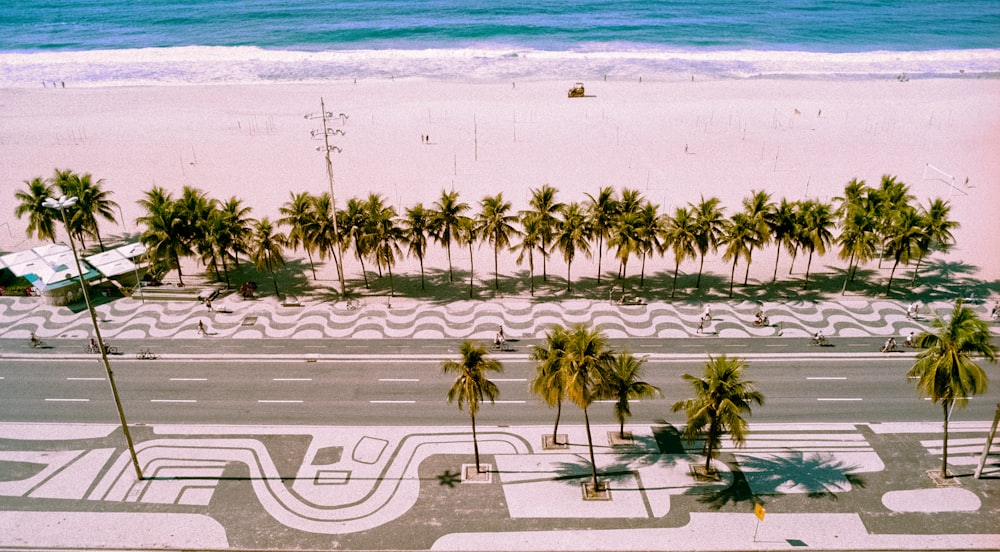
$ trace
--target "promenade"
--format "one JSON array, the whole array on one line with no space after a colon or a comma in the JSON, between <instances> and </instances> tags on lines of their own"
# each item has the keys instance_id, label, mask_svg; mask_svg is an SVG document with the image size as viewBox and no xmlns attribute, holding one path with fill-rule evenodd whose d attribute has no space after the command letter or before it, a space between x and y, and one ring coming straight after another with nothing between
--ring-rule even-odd
<instances>
[{"instance_id":1,"label":"promenade","mask_svg":"<svg viewBox=\"0 0 1000 552\"><path fill-rule=\"evenodd\" d=\"M580 485L589 475L585 428L573 422L559 426L568 446L552 449L542 444L551 426L481 427L478 444L488 473L464 482L462 472L471 458L468 426L340 427L181 425L161 424L133 428L140 460L151 479L136 481L116 425L0 423L0 549L125 549L574 550L992 550L1000 548L1000 462L994 452L983 479L969 478L984 443L990 420L952 422L949 461L960 477L940 487L924 472L940 463L941 423L753 424L746 448L735 449L727 439L719 461L720 480L700 481L691 476L691 466L704 463L697 446L685 447L670 424L634 424L628 440L615 439L616 426L593 426L598 468L611 487L609 500L583 501ZM902 337L926 328L931 316L949 311L949 303L929 304L917 320L906 316L907 303L853 300L818 303L658 303L634 305L578 300L533 303L521 298L442 304L370 297L360 304L238 299L230 296L216 300L210 312L202 302L123 298L97 306L102 334L111 343L139 344L146 339L206 340L208 354L231 359L262 356L255 343L276 340L350 339L433 342L465 339L490 340L499 326L514 340L540 340L552 324L591 323L612 339L644 338L747 338L801 340L821 330L830 339ZM54 360L88 361L81 349L92 332L88 313L42 305L34 298L0 298L0 361L28 361L39 370ZM32 331L47 344L45 349L30 350L26 342ZM762 307L772 324L756 328L751 321ZM245 342L244 353L230 353L222 343ZM712 311L712 321L698 330L706 306ZM754 516L755 504L766 509L763 521ZM990 305L972 305L985 318ZM198 334L199 320L208 327L209 336ZM165 349L162 358L185 358Z\"/></svg>"}]
</instances>

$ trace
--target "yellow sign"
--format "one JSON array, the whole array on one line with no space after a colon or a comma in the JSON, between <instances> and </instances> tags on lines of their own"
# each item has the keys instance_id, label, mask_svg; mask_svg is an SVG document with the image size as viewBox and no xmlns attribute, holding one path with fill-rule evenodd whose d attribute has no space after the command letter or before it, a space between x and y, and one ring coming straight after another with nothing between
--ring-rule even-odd
<instances>
[{"instance_id":1,"label":"yellow sign","mask_svg":"<svg viewBox=\"0 0 1000 552\"><path fill-rule=\"evenodd\" d=\"M754 515L759 519L757 520L763 521L766 513L765 509L762 505L758 503L759 504L755 504L754 511Z\"/></svg>"}]
</instances>

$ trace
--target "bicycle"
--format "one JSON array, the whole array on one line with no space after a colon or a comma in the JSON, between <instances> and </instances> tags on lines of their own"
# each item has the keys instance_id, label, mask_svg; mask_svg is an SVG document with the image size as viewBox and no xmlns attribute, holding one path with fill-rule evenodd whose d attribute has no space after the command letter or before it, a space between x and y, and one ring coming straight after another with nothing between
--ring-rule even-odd
<instances>
[{"instance_id":1,"label":"bicycle","mask_svg":"<svg viewBox=\"0 0 1000 552\"><path fill-rule=\"evenodd\" d=\"M136 360L155 360L159 357L155 353L148 349L141 349L136 355Z\"/></svg>"}]
</instances>

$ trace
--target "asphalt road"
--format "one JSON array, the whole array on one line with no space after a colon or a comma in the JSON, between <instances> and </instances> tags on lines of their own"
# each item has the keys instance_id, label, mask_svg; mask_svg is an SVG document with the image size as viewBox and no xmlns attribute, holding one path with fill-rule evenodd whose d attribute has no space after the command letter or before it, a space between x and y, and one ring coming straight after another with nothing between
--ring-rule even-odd
<instances>
[{"instance_id":1,"label":"asphalt road","mask_svg":"<svg viewBox=\"0 0 1000 552\"><path fill-rule=\"evenodd\" d=\"M410 350L408 354L375 359L350 358L309 360L308 342L242 342L242 351L289 358L249 357L203 360L181 359L135 360L131 344L111 360L129 424L179 423L349 425L465 425L469 418L444 398L452 379L442 374L440 358L406 358L417 356L446 356L457 341L428 342L409 340L400 344L358 340L351 343L317 343L350 356L391 354L396 347ZM941 409L916 395L915 386L904 377L914 359L900 354L861 358L831 353L848 345L836 343L827 353L796 340L689 340L704 346L717 346L734 354L767 355L750 361L749 378L757 382L768 402L754 409L752 420L759 423L939 421ZM67 422L118 422L100 357L56 358L57 346L29 360L6 360L0 370L0 421ZM643 378L664 390L663 399L632 401L633 423L684 422L683 413L671 413L670 405L689 396L689 389L679 376L684 373L701 374L706 350L670 359L662 354L678 348L661 340L647 340L660 346L642 348L643 339L628 343L637 353L653 355ZM530 393L527 386L534 373L534 364L524 358L525 343L518 342L513 352L498 355L506 371L491 377L501 389L497 404L483 406L476 420L482 425L551 424L555 413ZM995 385L993 391L975 398L953 419L990 420L1000 396ZM165 342L159 350L176 354L217 354L234 343L196 341ZM593 423L614 423L611 404L597 403L590 409ZM583 422L578 408L568 403L563 410L564 423ZM800 351L773 351L778 345ZM986 369L996 375L995 364Z\"/></svg>"}]
</instances>

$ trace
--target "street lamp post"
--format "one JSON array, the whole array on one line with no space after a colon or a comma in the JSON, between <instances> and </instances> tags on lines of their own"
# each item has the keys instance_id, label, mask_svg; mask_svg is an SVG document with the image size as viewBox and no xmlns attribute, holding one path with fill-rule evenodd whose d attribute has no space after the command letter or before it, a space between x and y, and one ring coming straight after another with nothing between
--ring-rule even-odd
<instances>
[{"instance_id":1,"label":"street lamp post","mask_svg":"<svg viewBox=\"0 0 1000 552\"><path fill-rule=\"evenodd\" d=\"M344 251L341 247L336 211L336 202L334 192L334 177L330 153L335 151L340 153L342 149L329 143L329 136L334 135L345 135L344 131L339 129L329 129L328 124L328 119L333 118L332 112L326 112L323 98L321 98L321 111L319 115L305 115L305 119L322 119L322 131L315 130L311 132L311 137L323 136L324 146L315 148L319 151L324 151L330 192L334 238L335 242L334 246L340 254L333 254L341 290L341 296L346 298L346 286L342 263ZM344 124L348 116L342 113L338 116Z\"/></svg>"},{"instance_id":2,"label":"street lamp post","mask_svg":"<svg viewBox=\"0 0 1000 552\"><path fill-rule=\"evenodd\" d=\"M65 209L72 206L78 201L77 197L68 197L64 195L57 199L51 197L44 200L43 206L58 210L61 214L72 250L78 273L81 290L91 319L101 355L120 420L121 425L127 444L138 480L145 480L142 472L128 427L104 344L97 321L95 312L91 304L83 278L82 269L74 241L68 227Z\"/></svg>"}]
</instances>

